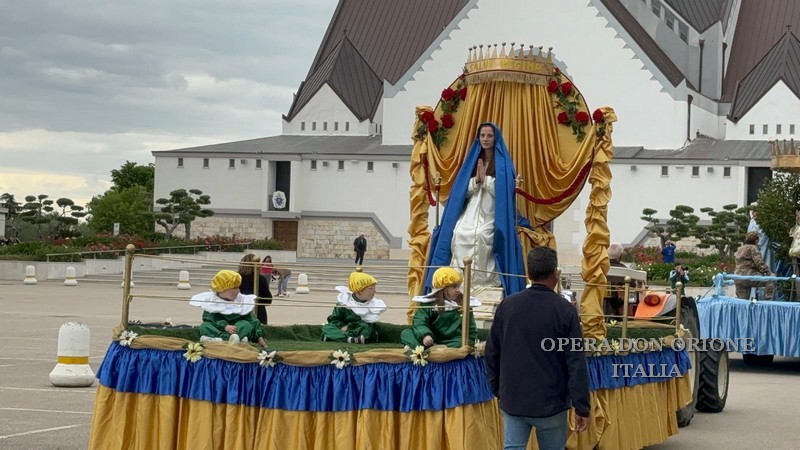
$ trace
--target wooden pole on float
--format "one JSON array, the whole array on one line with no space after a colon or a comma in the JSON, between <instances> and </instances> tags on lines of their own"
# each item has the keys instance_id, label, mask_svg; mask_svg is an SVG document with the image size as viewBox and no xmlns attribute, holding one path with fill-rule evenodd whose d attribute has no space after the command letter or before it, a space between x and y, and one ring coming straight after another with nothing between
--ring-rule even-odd
<instances>
[{"instance_id":1,"label":"wooden pole on float","mask_svg":"<svg viewBox=\"0 0 800 450\"><path fill-rule=\"evenodd\" d=\"M469 330L471 307L470 309L471 287L471 267L474 259L470 256L468 256L463 259L464 265L464 290L462 298L462 346L470 345L469 342Z\"/></svg>"},{"instance_id":2,"label":"wooden pole on float","mask_svg":"<svg viewBox=\"0 0 800 450\"><path fill-rule=\"evenodd\" d=\"M130 296L131 286L132 270L135 247L133 244L128 244L126 247L125 263L123 277L123 289L122 310L121 325L123 329L127 328L129 321L129 316Z\"/></svg>"}]
</instances>

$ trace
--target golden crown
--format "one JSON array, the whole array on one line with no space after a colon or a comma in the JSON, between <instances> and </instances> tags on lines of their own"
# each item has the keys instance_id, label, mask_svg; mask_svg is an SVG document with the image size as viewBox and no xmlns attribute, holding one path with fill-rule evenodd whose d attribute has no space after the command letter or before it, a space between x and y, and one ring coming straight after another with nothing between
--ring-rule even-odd
<instances>
[{"instance_id":1,"label":"golden crown","mask_svg":"<svg viewBox=\"0 0 800 450\"><path fill-rule=\"evenodd\" d=\"M793 139L789 140L778 140L770 141L772 148L772 169L778 171L800 173L800 149Z\"/></svg>"},{"instance_id":2,"label":"golden crown","mask_svg":"<svg viewBox=\"0 0 800 450\"><path fill-rule=\"evenodd\" d=\"M552 57L552 47L548 47L546 55L542 46L536 47L528 45L527 51L524 44L520 44L517 48L515 42L511 42L510 47L506 48L507 44L503 42L498 49L498 44L483 45L474 46L469 48L469 54L465 67L467 74L465 79L468 84L476 84L491 81L510 81L531 84L546 85L554 72Z\"/></svg>"}]
</instances>

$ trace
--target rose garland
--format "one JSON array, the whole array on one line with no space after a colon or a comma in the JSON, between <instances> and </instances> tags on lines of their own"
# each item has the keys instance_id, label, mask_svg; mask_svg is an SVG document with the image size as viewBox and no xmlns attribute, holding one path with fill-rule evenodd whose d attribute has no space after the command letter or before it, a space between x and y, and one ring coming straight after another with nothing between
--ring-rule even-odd
<instances>
[{"instance_id":1,"label":"rose garland","mask_svg":"<svg viewBox=\"0 0 800 450\"><path fill-rule=\"evenodd\" d=\"M423 111L418 117L420 123L416 131L415 139L421 140L429 133L436 147L440 148L446 140L447 131L455 125L453 115L458 110L460 103L466 99L467 89L463 82L466 72L459 77L458 83L455 89L449 87L443 90L441 96L441 106L442 114L438 121L432 111Z\"/></svg>"},{"instance_id":2,"label":"rose garland","mask_svg":"<svg viewBox=\"0 0 800 450\"><path fill-rule=\"evenodd\" d=\"M576 142L582 142L586 134L584 130L585 126L592 120L587 111L580 110L582 97L570 81L562 82L562 75L559 69L555 67L553 77L547 86L548 92L556 97L555 107L564 110L557 115L558 123L565 126L569 126L576 137Z\"/></svg>"}]
</instances>

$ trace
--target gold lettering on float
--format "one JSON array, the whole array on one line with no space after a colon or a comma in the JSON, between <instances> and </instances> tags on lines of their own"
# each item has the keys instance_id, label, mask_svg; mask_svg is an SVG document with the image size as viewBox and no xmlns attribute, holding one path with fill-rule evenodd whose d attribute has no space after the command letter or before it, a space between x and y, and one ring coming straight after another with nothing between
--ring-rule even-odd
<instances>
[{"instance_id":1,"label":"gold lettering on float","mask_svg":"<svg viewBox=\"0 0 800 450\"><path fill-rule=\"evenodd\" d=\"M488 59L469 63L467 68L469 73L473 73L496 70L510 70L535 74L550 75L553 70L548 70L547 64L536 61L528 61L516 59Z\"/></svg>"}]
</instances>

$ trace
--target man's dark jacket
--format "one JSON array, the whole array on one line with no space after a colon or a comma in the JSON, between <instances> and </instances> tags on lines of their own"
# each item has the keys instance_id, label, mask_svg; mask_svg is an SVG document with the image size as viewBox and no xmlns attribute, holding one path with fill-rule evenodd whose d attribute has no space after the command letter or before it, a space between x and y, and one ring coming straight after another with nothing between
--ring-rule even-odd
<instances>
[{"instance_id":1,"label":"man's dark jacket","mask_svg":"<svg viewBox=\"0 0 800 450\"><path fill-rule=\"evenodd\" d=\"M585 356L582 351L573 351L571 343L558 352L558 338L583 339L579 318L574 306L545 285L533 284L530 288L503 299L497 310L486 345L485 357L489 382L494 395L499 398L500 408L509 415L532 417L549 417L574 406L578 415L588 417L590 409L588 379Z\"/></svg>"},{"instance_id":2,"label":"man's dark jacket","mask_svg":"<svg viewBox=\"0 0 800 450\"><path fill-rule=\"evenodd\" d=\"M354 250L358 253L362 253L366 252L367 248L367 241L364 237L359 237L354 240Z\"/></svg>"}]
</instances>

